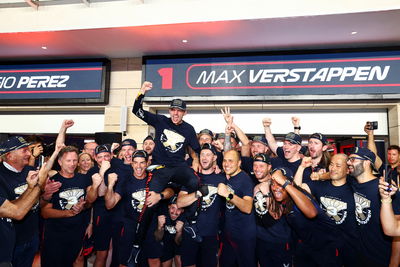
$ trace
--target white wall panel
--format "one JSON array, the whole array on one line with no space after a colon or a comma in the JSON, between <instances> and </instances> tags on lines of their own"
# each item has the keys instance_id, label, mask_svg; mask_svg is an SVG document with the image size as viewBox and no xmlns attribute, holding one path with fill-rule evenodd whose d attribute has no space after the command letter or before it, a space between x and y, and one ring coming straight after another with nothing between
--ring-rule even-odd
<instances>
[{"instance_id":1,"label":"white wall panel","mask_svg":"<svg viewBox=\"0 0 400 267\"><path fill-rule=\"evenodd\" d=\"M91 134L104 131L104 114L34 114L28 115L30 114L0 114L0 133L16 133L27 134L54 133L58 133L62 122L65 119L72 119L75 123L72 128L68 129L68 133L78 133L82 134L86 133Z\"/></svg>"}]
</instances>

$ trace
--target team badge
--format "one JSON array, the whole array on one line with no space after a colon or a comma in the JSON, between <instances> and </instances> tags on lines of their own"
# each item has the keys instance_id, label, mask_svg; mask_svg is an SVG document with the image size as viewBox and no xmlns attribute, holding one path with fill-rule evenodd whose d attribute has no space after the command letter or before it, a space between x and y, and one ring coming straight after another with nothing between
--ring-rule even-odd
<instances>
[{"instance_id":1,"label":"team badge","mask_svg":"<svg viewBox=\"0 0 400 267\"><path fill-rule=\"evenodd\" d=\"M143 189L136 192L132 193L132 198L131 202L133 209L137 211L137 212L141 212L145 203L146 191Z\"/></svg>"},{"instance_id":2,"label":"team badge","mask_svg":"<svg viewBox=\"0 0 400 267\"><path fill-rule=\"evenodd\" d=\"M320 197L321 207L324 210L328 216L334 220L336 224L342 224L345 220L347 216L347 203L333 198L324 197Z\"/></svg>"},{"instance_id":3,"label":"team badge","mask_svg":"<svg viewBox=\"0 0 400 267\"><path fill-rule=\"evenodd\" d=\"M185 141L185 137L174 131L166 129L165 128L162 134L160 139L166 150L172 153L176 153L177 152L182 148Z\"/></svg>"},{"instance_id":4,"label":"team badge","mask_svg":"<svg viewBox=\"0 0 400 267\"><path fill-rule=\"evenodd\" d=\"M174 226L170 225L166 225L165 228L165 229L168 233L172 235L175 234L176 234L176 230Z\"/></svg>"},{"instance_id":5,"label":"team badge","mask_svg":"<svg viewBox=\"0 0 400 267\"><path fill-rule=\"evenodd\" d=\"M211 206L214 202L217 196L217 194L218 188L214 186L210 185L207 185L208 189L208 193L207 195L202 197L202 207L201 207L203 211L204 211Z\"/></svg>"},{"instance_id":6,"label":"team badge","mask_svg":"<svg viewBox=\"0 0 400 267\"><path fill-rule=\"evenodd\" d=\"M235 206L235 205L227 201L226 202L226 208L230 210L234 208ZM235 192L231 187L229 184L227 186L228 192L234 194Z\"/></svg>"},{"instance_id":7,"label":"team badge","mask_svg":"<svg viewBox=\"0 0 400 267\"><path fill-rule=\"evenodd\" d=\"M367 224L369 221L371 217L371 210L369 209L371 204L371 201L364 197L356 193L354 193L355 204L355 208L356 218L357 222L361 224Z\"/></svg>"},{"instance_id":8,"label":"team badge","mask_svg":"<svg viewBox=\"0 0 400 267\"><path fill-rule=\"evenodd\" d=\"M59 199L60 207L64 210L70 210L72 207L73 206L78 203L79 199L83 197L84 195L84 189L71 189L59 193L60 201Z\"/></svg>"},{"instance_id":9,"label":"team badge","mask_svg":"<svg viewBox=\"0 0 400 267\"><path fill-rule=\"evenodd\" d=\"M259 191L255 194L254 199L254 204L255 210L257 215L261 216L266 214L268 211L267 203L266 199L261 191Z\"/></svg>"},{"instance_id":10,"label":"team badge","mask_svg":"<svg viewBox=\"0 0 400 267\"><path fill-rule=\"evenodd\" d=\"M22 185L18 187L17 186L14 190L14 192L17 196L16 198L17 200L20 196L21 195L25 192L28 187L28 184L27 183ZM36 211L39 207L39 201L38 201L32 206L31 210L33 211Z\"/></svg>"}]
</instances>

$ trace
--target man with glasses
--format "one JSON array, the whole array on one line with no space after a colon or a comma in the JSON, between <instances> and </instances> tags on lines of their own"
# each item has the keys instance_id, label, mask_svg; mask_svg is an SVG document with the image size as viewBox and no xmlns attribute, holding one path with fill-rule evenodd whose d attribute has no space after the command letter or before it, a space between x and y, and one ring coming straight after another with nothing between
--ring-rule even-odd
<instances>
[{"instance_id":1,"label":"man with glasses","mask_svg":"<svg viewBox=\"0 0 400 267\"><path fill-rule=\"evenodd\" d=\"M391 260L392 244L392 239L384 235L381 227L380 218L380 209L381 205L379 192L378 190L379 180L373 173L377 171L374 165L376 157L374 153L369 149L356 147L352 154L349 157L347 161L350 175L354 177L352 185L353 190L356 210L356 218L360 235L359 238L359 243L361 254L360 263L363 266L388 266ZM393 208L396 215L400 213L399 206L399 198L394 198ZM394 253L398 251L393 250Z\"/></svg>"}]
</instances>

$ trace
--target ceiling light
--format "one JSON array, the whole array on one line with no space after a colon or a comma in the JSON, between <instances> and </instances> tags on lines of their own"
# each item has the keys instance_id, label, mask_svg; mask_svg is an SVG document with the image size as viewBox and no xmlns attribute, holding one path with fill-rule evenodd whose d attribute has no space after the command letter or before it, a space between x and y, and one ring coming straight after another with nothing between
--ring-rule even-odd
<instances>
[{"instance_id":1,"label":"ceiling light","mask_svg":"<svg viewBox=\"0 0 400 267\"><path fill-rule=\"evenodd\" d=\"M182 40L183 43L187 43L189 41L185 39Z\"/></svg>"},{"instance_id":2,"label":"ceiling light","mask_svg":"<svg viewBox=\"0 0 400 267\"><path fill-rule=\"evenodd\" d=\"M48 48L45 46L40 47L45 50Z\"/></svg>"},{"instance_id":3,"label":"ceiling light","mask_svg":"<svg viewBox=\"0 0 400 267\"><path fill-rule=\"evenodd\" d=\"M357 31L353 31L352 30L351 35L354 35L358 33Z\"/></svg>"}]
</instances>

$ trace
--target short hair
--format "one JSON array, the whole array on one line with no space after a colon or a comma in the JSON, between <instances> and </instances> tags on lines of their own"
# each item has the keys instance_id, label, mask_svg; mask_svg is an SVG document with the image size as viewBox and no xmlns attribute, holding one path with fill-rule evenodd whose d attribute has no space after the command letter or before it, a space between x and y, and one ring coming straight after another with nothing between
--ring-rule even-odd
<instances>
[{"instance_id":1,"label":"short hair","mask_svg":"<svg viewBox=\"0 0 400 267\"><path fill-rule=\"evenodd\" d=\"M58 160L60 160L63 156L65 153L74 152L76 153L79 158L79 152L78 148L77 148L74 146L67 146L63 148L62 148L58 155Z\"/></svg>"},{"instance_id":2,"label":"short hair","mask_svg":"<svg viewBox=\"0 0 400 267\"><path fill-rule=\"evenodd\" d=\"M387 150L389 151L390 150L397 150L400 154L400 147L397 145L390 145Z\"/></svg>"},{"instance_id":3,"label":"short hair","mask_svg":"<svg viewBox=\"0 0 400 267\"><path fill-rule=\"evenodd\" d=\"M32 135L28 136L24 139L29 143L42 143L42 144L44 143L44 139L42 137L35 135Z\"/></svg>"}]
</instances>

